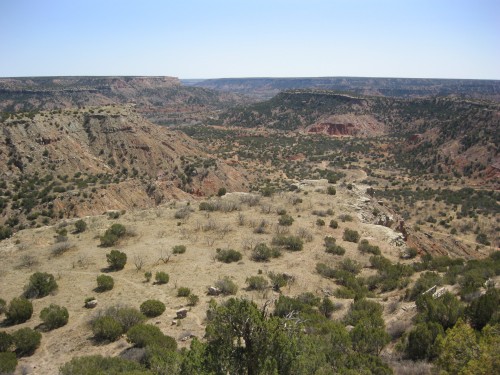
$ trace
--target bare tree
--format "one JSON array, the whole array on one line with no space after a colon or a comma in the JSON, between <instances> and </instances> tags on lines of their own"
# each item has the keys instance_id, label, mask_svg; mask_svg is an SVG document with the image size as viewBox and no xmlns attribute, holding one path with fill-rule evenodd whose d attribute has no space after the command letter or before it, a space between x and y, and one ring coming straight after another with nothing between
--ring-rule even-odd
<instances>
[{"instance_id":1,"label":"bare tree","mask_svg":"<svg viewBox=\"0 0 500 375\"><path fill-rule=\"evenodd\" d=\"M135 255L134 258L134 263L137 272L141 270L145 264L145 258L141 255Z\"/></svg>"}]
</instances>

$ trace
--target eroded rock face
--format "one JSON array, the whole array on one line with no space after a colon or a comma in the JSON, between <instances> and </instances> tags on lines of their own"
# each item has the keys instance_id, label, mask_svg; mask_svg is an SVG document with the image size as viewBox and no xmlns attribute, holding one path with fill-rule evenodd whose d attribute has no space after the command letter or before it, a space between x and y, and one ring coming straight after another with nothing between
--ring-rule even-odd
<instances>
[{"instance_id":1,"label":"eroded rock face","mask_svg":"<svg viewBox=\"0 0 500 375\"><path fill-rule=\"evenodd\" d=\"M348 136L356 135L358 132L353 123L349 123L345 124L337 123L331 123L325 122L315 125L311 126L308 130L309 133L316 133L327 134L331 136L343 136L350 135Z\"/></svg>"},{"instance_id":2,"label":"eroded rock face","mask_svg":"<svg viewBox=\"0 0 500 375\"><path fill-rule=\"evenodd\" d=\"M324 117L310 126L306 128L306 132L312 134L324 134L330 136L374 136L384 134L386 130L385 125L374 118L373 116L367 115L344 114L342 115L335 115Z\"/></svg>"}]
</instances>

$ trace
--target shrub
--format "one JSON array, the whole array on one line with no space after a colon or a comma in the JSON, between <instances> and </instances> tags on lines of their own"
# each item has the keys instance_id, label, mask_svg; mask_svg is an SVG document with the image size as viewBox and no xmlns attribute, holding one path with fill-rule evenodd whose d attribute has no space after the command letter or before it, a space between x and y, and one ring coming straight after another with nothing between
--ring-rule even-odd
<instances>
[{"instance_id":1,"label":"shrub","mask_svg":"<svg viewBox=\"0 0 500 375\"><path fill-rule=\"evenodd\" d=\"M16 348L16 352L18 356L28 356L34 353L40 344L42 335L37 331L30 328L23 328L16 331L12 333L13 340Z\"/></svg>"},{"instance_id":2,"label":"shrub","mask_svg":"<svg viewBox=\"0 0 500 375\"><path fill-rule=\"evenodd\" d=\"M359 273L361 271L362 265L358 262L354 260L347 258L340 262L339 266L342 270L346 271L355 275Z\"/></svg>"},{"instance_id":3,"label":"shrub","mask_svg":"<svg viewBox=\"0 0 500 375\"><path fill-rule=\"evenodd\" d=\"M114 285L114 281L112 277L107 275L101 275L97 276L97 287L96 291L98 292L102 292L107 291L113 289Z\"/></svg>"},{"instance_id":4,"label":"shrub","mask_svg":"<svg viewBox=\"0 0 500 375\"><path fill-rule=\"evenodd\" d=\"M192 211L193 210L189 207L185 207L181 208L175 212L174 217L176 219L184 219L189 217Z\"/></svg>"},{"instance_id":5,"label":"shrub","mask_svg":"<svg viewBox=\"0 0 500 375\"><path fill-rule=\"evenodd\" d=\"M322 219L318 218L316 221L316 225L319 226L325 226L325 221Z\"/></svg>"},{"instance_id":6,"label":"shrub","mask_svg":"<svg viewBox=\"0 0 500 375\"><path fill-rule=\"evenodd\" d=\"M324 238L325 252L336 255L344 255L346 250L342 247L338 245L336 245L336 239L332 237L328 236Z\"/></svg>"},{"instance_id":7,"label":"shrub","mask_svg":"<svg viewBox=\"0 0 500 375\"><path fill-rule=\"evenodd\" d=\"M41 298L48 295L50 293L55 290L58 286L53 275L48 273L42 272L36 272L30 276L29 282L27 286L25 286L24 296L27 298Z\"/></svg>"},{"instance_id":8,"label":"shrub","mask_svg":"<svg viewBox=\"0 0 500 375\"><path fill-rule=\"evenodd\" d=\"M12 299L6 312L7 320L12 324L17 324L22 323L26 321L31 318L33 311L33 307L32 303L28 300L22 297Z\"/></svg>"},{"instance_id":9,"label":"shrub","mask_svg":"<svg viewBox=\"0 0 500 375\"><path fill-rule=\"evenodd\" d=\"M199 297L196 295L191 293L187 298L189 307L190 306L195 306L199 301Z\"/></svg>"},{"instance_id":10,"label":"shrub","mask_svg":"<svg viewBox=\"0 0 500 375\"><path fill-rule=\"evenodd\" d=\"M324 297L319 306L319 312L327 318L330 318L333 312L339 308L327 297Z\"/></svg>"},{"instance_id":11,"label":"shrub","mask_svg":"<svg viewBox=\"0 0 500 375\"><path fill-rule=\"evenodd\" d=\"M278 220L278 224L284 226L290 226L293 224L294 220L291 216L287 214L282 214Z\"/></svg>"},{"instance_id":12,"label":"shrub","mask_svg":"<svg viewBox=\"0 0 500 375\"><path fill-rule=\"evenodd\" d=\"M119 305L109 307L102 316L108 316L114 319L120 324L122 328L122 332L125 332L132 327L137 324L144 322L146 318L138 309L131 307Z\"/></svg>"},{"instance_id":13,"label":"shrub","mask_svg":"<svg viewBox=\"0 0 500 375\"><path fill-rule=\"evenodd\" d=\"M143 366L136 362L117 357L103 357L98 355L75 357L61 367L59 371L60 375L69 375L110 374L150 375L152 372L147 371Z\"/></svg>"},{"instance_id":14,"label":"shrub","mask_svg":"<svg viewBox=\"0 0 500 375\"><path fill-rule=\"evenodd\" d=\"M338 222L335 220L331 220L329 224L329 227L333 229L337 229L338 227Z\"/></svg>"},{"instance_id":15,"label":"shrub","mask_svg":"<svg viewBox=\"0 0 500 375\"><path fill-rule=\"evenodd\" d=\"M340 214L338 218L343 222L349 222L353 221L353 219L351 215L345 214Z\"/></svg>"},{"instance_id":16,"label":"shrub","mask_svg":"<svg viewBox=\"0 0 500 375\"><path fill-rule=\"evenodd\" d=\"M150 281L152 277L152 272L150 271L146 271L144 275L147 282L149 282Z\"/></svg>"},{"instance_id":17,"label":"shrub","mask_svg":"<svg viewBox=\"0 0 500 375\"><path fill-rule=\"evenodd\" d=\"M433 272L426 272L421 274L415 283L412 289L408 292L407 299L414 300L420 295L435 285L439 286L442 284L442 280L441 276L437 273Z\"/></svg>"},{"instance_id":18,"label":"shrub","mask_svg":"<svg viewBox=\"0 0 500 375\"><path fill-rule=\"evenodd\" d=\"M167 349L173 351L177 350L177 345L176 341L172 337L164 335L158 327L148 324L138 324L130 329L127 333L127 338L129 342L140 348L148 346L159 346Z\"/></svg>"},{"instance_id":19,"label":"shrub","mask_svg":"<svg viewBox=\"0 0 500 375\"><path fill-rule=\"evenodd\" d=\"M201 202L199 205L199 210L202 211L207 211L212 212L210 211L215 211L215 207L216 208L214 204L209 202Z\"/></svg>"},{"instance_id":20,"label":"shrub","mask_svg":"<svg viewBox=\"0 0 500 375\"><path fill-rule=\"evenodd\" d=\"M9 227L0 226L0 240L6 239L12 236L13 232L11 228Z\"/></svg>"},{"instance_id":21,"label":"shrub","mask_svg":"<svg viewBox=\"0 0 500 375\"><path fill-rule=\"evenodd\" d=\"M328 186L327 190L327 194L332 195L336 195L336 190L334 186Z\"/></svg>"},{"instance_id":22,"label":"shrub","mask_svg":"<svg viewBox=\"0 0 500 375\"><path fill-rule=\"evenodd\" d=\"M81 219L77 221L76 221L74 225L75 225L75 233L82 233L87 229L87 225L85 221Z\"/></svg>"},{"instance_id":23,"label":"shrub","mask_svg":"<svg viewBox=\"0 0 500 375\"><path fill-rule=\"evenodd\" d=\"M217 193L217 196L221 197L225 195L226 195L227 191L225 187L221 187L221 189L220 187Z\"/></svg>"},{"instance_id":24,"label":"shrub","mask_svg":"<svg viewBox=\"0 0 500 375\"><path fill-rule=\"evenodd\" d=\"M232 295L236 294L238 290L238 286L228 277L227 276L215 282L215 287L219 289L223 295Z\"/></svg>"},{"instance_id":25,"label":"shrub","mask_svg":"<svg viewBox=\"0 0 500 375\"><path fill-rule=\"evenodd\" d=\"M17 359L15 354L11 352L0 352L0 374L9 374L14 372L17 366Z\"/></svg>"},{"instance_id":26,"label":"shrub","mask_svg":"<svg viewBox=\"0 0 500 375\"><path fill-rule=\"evenodd\" d=\"M361 253L365 254L366 253L370 253L376 255L380 255L381 253L380 248L377 246L369 244L368 240L364 239L360 241L358 245L358 249Z\"/></svg>"},{"instance_id":27,"label":"shrub","mask_svg":"<svg viewBox=\"0 0 500 375\"><path fill-rule=\"evenodd\" d=\"M356 243L359 241L360 237L359 233L355 230L353 230L346 228L344 231L343 236L343 240L346 241Z\"/></svg>"},{"instance_id":28,"label":"shrub","mask_svg":"<svg viewBox=\"0 0 500 375\"><path fill-rule=\"evenodd\" d=\"M147 300L140 305L140 311L146 316L150 318L158 316L162 314L165 310L165 304L158 300Z\"/></svg>"},{"instance_id":29,"label":"shrub","mask_svg":"<svg viewBox=\"0 0 500 375\"><path fill-rule=\"evenodd\" d=\"M109 228L108 228L104 234L100 239L101 243L101 246L105 247L109 247L115 245L121 237L122 238L126 233L126 229L124 225L120 224L116 223L118 224L114 224Z\"/></svg>"},{"instance_id":30,"label":"shrub","mask_svg":"<svg viewBox=\"0 0 500 375\"><path fill-rule=\"evenodd\" d=\"M101 341L116 341L121 335L123 331L122 325L114 318L110 316L103 316L99 317L92 322L92 331L96 340Z\"/></svg>"},{"instance_id":31,"label":"shrub","mask_svg":"<svg viewBox=\"0 0 500 375\"><path fill-rule=\"evenodd\" d=\"M13 344L13 337L9 334L6 332L0 331L0 352L5 352L10 351L11 348Z\"/></svg>"},{"instance_id":32,"label":"shrub","mask_svg":"<svg viewBox=\"0 0 500 375\"><path fill-rule=\"evenodd\" d=\"M61 242L53 245L51 249L51 255L55 257L59 256L63 254L72 248L72 244L68 242Z\"/></svg>"},{"instance_id":33,"label":"shrub","mask_svg":"<svg viewBox=\"0 0 500 375\"><path fill-rule=\"evenodd\" d=\"M69 318L69 314L67 308L63 307L53 304L50 305L50 306L43 309L40 314L40 318L44 323L45 327L50 330L52 330L63 326L67 324Z\"/></svg>"},{"instance_id":34,"label":"shrub","mask_svg":"<svg viewBox=\"0 0 500 375\"><path fill-rule=\"evenodd\" d=\"M476 237L476 242L481 243L479 244L487 245L487 246L491 245L491 243L488 239L486 234L484 233L479 233Z\"/></svg>"},{"instance_id":35,"label":"shrub","mask_svg":"<svg viewBox=\"0 0 500 375\"><path fill-rule=\"evenodd\" d=\"M265 262L269 260L271 258L275 258L280 256L282 252L278 249L274 248L269 248L266 244L262 243L261 243L257 245L256 245L253 250L252 252L251 259L257 262Z\"/></svg>"},{"instance_id":36,"label":"shrub","mask_svg":"<svg viewBox=\"0 0 500 375\"><path fill-rule=\"evenodd\" d=\"M6 301L1 298L0 299L0 315L4 313L5 313L6 309L6 305L7 305Z\"/></svg>"},{"instance_id":37,"label":"shrub","mask_svg":"<svg viewBox=\"0 0 500 375\"><path fill-rule=\"evenodd\" d=\"M242 259L242 254L239 252L235 250L231 249L217 249L216 258L218 261L226 263L236 262Z\"/></svg>"},{"instance_id":38,"label":"shrub","mask_svg":"<svg viewBox=\"0 0 500 375\"><path fill-rule=\"evenodd\" d=\"M316 266L316 271L322 276L328 278L332 278L336 277L337 273L334 269L330 267L323 263L317 263Z\"/></svg>"},{"instance_id":39,"label":"shrub","mask_svg":"<svg viewBox=\"0 0 500 375\"><path fill-rule=\"evenodd\" d=\"M117 250L112 250L110 253L106 254L107 261L109 265L109 269L115 271L123 269L127 261L127 255L123 252L121 252Z\"/></svg>"},{"instance_id":40,"label":"shrub","mask_svg":"<svg viewBox=\"0 0 500 375\"><path fill-rule=\"evenodd\" d=\"M182 254L186 252L186 246L182 245L177 245L173 247L173 254Z\"/></svg>"},{"instance_id":41,"label":"shrub","mask_svg":"<svg viewBox=\"0 0 500 375\"><path fill-rule=\"evenodd\" d=\"M272 240L272 244L274 245L283 247L288 250L293 251L298 251L302 250L303 246L303 241L300 237L296 236L288 236L278 235L280 236L275 236Z\"/></svg>"},{"instance_id":42,"label":"shrub","mask_svg":"<svg viewBox=\"0 0 500 375\"><path fill-rule=\"evenodd\" d=\"M264 277L260 276L252 276L246 279L246 283L248 284L248 289L253 290L262 290L267 288L269 284L267 280Z\"/></svg>"},{"instance_id":43,"label":"shrub","mask_svg":"<svg viewBox=\"0 0 500 375\"><path fill-rule=\"evenodd\" d=\"M155 280L157 284L165 284L169 282L169 275L165 272L161 271L157 271L155 275Z\"/></svg>"},{"instance_id":44,"label":"shrub","mask_svg":"<svg viewBox=\"0 0 500 375\"><path fill-rule=\"evenodd\" d=\"M277 291L278 291L282 288L288 285L289 282L293 279L290 275L283 273L278 273L270 272L269 271L268 276L271 281L272 288Z\"/></svg>"},{"instance_id":45,"label":"shrub","mask_svg":"<svg viewBox=\"0 0 500 375\"><path fill-rule=\"evenodd\" d=\"M188 297L191 293L191 289L187 287L179 287L177 291L177 296L180 297Z\"/></svg>"}]
</instances>

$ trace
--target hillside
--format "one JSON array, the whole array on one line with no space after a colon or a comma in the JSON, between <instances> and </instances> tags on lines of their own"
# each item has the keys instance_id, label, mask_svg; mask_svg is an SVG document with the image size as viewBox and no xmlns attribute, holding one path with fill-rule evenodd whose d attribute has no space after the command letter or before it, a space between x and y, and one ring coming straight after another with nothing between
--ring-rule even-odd
<instances>
[{"instance_id":1,"label":"hillside","mask_svg":"<svg viewBox=\"0 0 500 375\"><path fill-rule=\"evenodd\" d=\"M391 150L403 165L418 172L455 172L469 176L478 175L488 178L495 178L499 176L500 157L498 153L500 120L500 105L491 102L446 98L403 99L357 95L329 91L291 90L279 94L268 101L230 109L220 115L219 123L227 126L271 129L342 136L360 136L369 137L385 135L397 138Z\"/></svg>"},{"instance_id":2,"label":"hillside","mask_svg":"<svg viewBox=\"0 0 500 375\"><path fill-rule=\"evenodd\" d=\"M211 111L241 102L240 98L234 94L217 92L213 90L200 87L184 87L176 77L132 77L39 77L17 78L0 78L0 112L22 112L59 109L65 109L74 107L95 106L132 103L136 104L137 110L155 122L163 124L195 123L205 118Z\"/></svg>"},{"instance_id":3,"label":"hillside","mask_svg":"<svg viewBox=\"0 0 500 375\"><path fill-rule=\"evenodd\" d=\"M244 190L245 181L240 172L212 158L201 149L199 144L182 133L152 124L136 112L133 106L110 106L16 114L3 119L1 123L0 144L0 156L5 162L0 165L2 185L0 190L1 212L0 220L2 224L8 220L21 220L21 225L26 225L26 217L32 226L58 218L96 214L111 209L119 210L153 206L174 197L184 197L190 194L207 195L216 193L221 186L230 189Z\"/></svg>"},{"instance_id":4,"label":"hillside","mask_svg":"<svg viewBox=\"0 0 500 375\"><path fill-rule=\"evenodd\" d=\"M293 89L310 89L347 91L365 95L370 95L411 98L429 96L452 96L500 101L500 81L488 80L440 79L385 78L355 77L326 77L308 78L228 78L201 80L182 80L187 85L191 85L244 95L259 100L269 99L282 91Z\"/></svg>"}]
</instances>

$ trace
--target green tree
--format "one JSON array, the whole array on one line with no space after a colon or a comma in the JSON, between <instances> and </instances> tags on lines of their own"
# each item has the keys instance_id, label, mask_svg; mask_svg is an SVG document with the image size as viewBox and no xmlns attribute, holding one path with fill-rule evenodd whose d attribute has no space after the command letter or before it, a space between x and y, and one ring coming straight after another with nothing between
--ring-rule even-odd
<instances>
[{"instance_id":1,"label":"green tree","mask_svg":"<svg viewBox=\"0 0 500 375\"><path fill-rule=\"evenodd\" d=\"M432 322L427 323L420 323L416 325L408 335L405 350L408 357L413 360L432 360L436 354L436 350L434 345L436 338L444 333L442 326L438 323Z\"/></svg>"},{"instance_id":2,"label":"green tree","mask_svg":"<svg viewBox=\"0 0 500 375\"><path fill-rule=\"evenodd\" d=\"M60 369L60 375L84 375L99 374L97 375L105 374L116 375L120 374L127 375L154 375L151 371L146 370L143 366L136 362L123 359L119 357L103 357L99 355L89 356L75 357L65 364Z\"/></svg>"},{"instance_id":3,"label":"green tree","mask_svg":"<svg viewBox=\"0 0 500 375\"><path fill-rule=\"evenodd\" d=\"M109 265L109 269L115 271L117 271L123 269L127 261L127 255L123 252L121 252L117 250L112 250L111 252L106 255L107 261Z\"/></svg>"},{"instance_id":4,"label":"green tree","mask_svg":"<svg viewBox=\"0 0 500 375\"><path fill-rule=\"evenodd\" d=\"M215 373L227 373L255 375L260 374L290 374L294 361L298 354L298 328L290 321L286 322L278 317L268 318L261 312L254 303L248 300L231 298L220 306L212 305L208 314L210 318L206 329L207 343L206 349L207 367Z\"/></svg>"},{"instance_id":5,"label":"green tree","mask_svg":"<svg viewBox=\"0 0 500 375\"><path fill-rule=\"evenodd\" d=\"M471 359L462 370L460 374L467 375L488 375L496 373L500 367L500 327L498 324L494 326L487 325L487 326L483 328L479 343L479 355Z\"/></svg>"},{"instance_id":6,"label":"green tree","mask_svg":"<svg viewBox=\"0 0 500 375\"><path fill-rule=\"evenodd\" d=\"M102 292L107 291L113 289L114 285L114 281L112 277L107 275L98 275L96 281L97 279L97 289L95 289L99 292Z\"/></svg>"},{"instance_id":7,"label":"green tree","mask_svg":"<svg viewBox=\"0 0 500 375\"><path fill-rule=\"evenodd\" d=\"M359 241L360 237L359 233L355 230L352 230L348 228L345 228L343 235L343 240L345 241L357 243Z\"/></svg>"},{"instance_id":8,"label":"green tree","mask_svg":"<svg viewBox=\"0 0 500 375\"><path fill-rule=\"evenodd\" d=\"M129 329L127 333L128 341L137 346L142 348L147 346L154 345L162 347L170 351L174 351L177 349L177 345L176 341L172 337L164 335L158 327L150 324L137 324Z\"/></svg>"},{"instance_id":9,"label":"green tree","mask_svg":"<svg viewBox=\"0 0 500 375\"><path fill-rule=\"evenodd\" d=\"M225 187L222 187L218 189L218 191L217 195L220 197L224 196L225 194L226 196L227 191Z\"/></svg>"},{"instance_id":10,"label":"green tree","mask_svg":"<svg viewBox=\"0 0 500 375\"><path fill-rule=\"evenodd\" d=\"M123 328L121 324L114 318L110 316L103 316L96 319L92 322L92 329L95 339L99 341L116 341L120 337L123 332Z\"/></svg>"},{"instance_id":11,"label":"green tree","mask_svg":"<svg viewBox=\"0 0 500 375\"><path fill-rule=\"evenodd\" d=\"M15 298L11 300L8 308L6 312L7 319L10 324L15 324L23 323L32 317L33 311L33 307L32 302L22 297L19 298Z\"/></svg>"},{"instance_id":12,"label":"green tree","mask_svg":"<svg viewBox=\"0 0 500 375\"><path fill-rule=\"evenodd\" d=\"M30 276L29 282L27 286L25 286L24 296L27 298L41 298L46 296L53 291L57 289L58 286L53 275L48 273L42 272L36 272Z\"/></svg>"},{"instance_id":13,"label":"green tree","mask_svg":"<svg viewBox=\"0 0 500 375\"><path fill-rule=\"evenodd\" d=\"M5 352L10 351L11 348L13 344L13 339L11 335L6 332L0 331L0 352Z\"/></svg>"},{"instance_id":14,"label":"green tree","mask_svg":"<svg viewBox=\"0 0 500 375\"><path fill-rule=\"evenodd\" d=\"M0 374L10 374L14 372L17 366L17 359L15 353L9 352L0 352Z\"/></svg>"},{"instance_id":15,"label":"green tree","mask_svg":"<svg viewBox=\"0 0 500 375\"><path fill-rule=\"evenodd\" d=\"M446 331L446 336L439 336L436 342L437 348L439 355L437 361L438 366L449 373L453 374L457 374L466 366L468 362L479 357L480 353L480 348L474 331L468 324L464 323L462 319L459 319L454 327Z\"/></svg>"},{"instance_id":16,"label":"green tree","mask_svg":"<svg viewBox=\"0 0 500 375\"><path fill-rule=\"evenodd\" d=\"M419 313L418 320L428 322L436 322L442 325L445 330L454 326L458 319L463 315L464 309L462 305L453 294L447 292L439 298L435 299L429 294L423 295L417 298L416 302L417 310Z\"/></svg>"},{"instance_id":17,"label":"green tree","mask_svg":"<svg viewBox=\"0 0 500 375\"><path fill-rule=\"evenodd\" d=\"M52 330L63 326L67 324L69 318L69 314L67 308L63 307L53 304L48 307L42 309L40 313L40 317L44 324L47 329Z\"/></svg>"},{"instance_id":18,"label":"green tree","mask_svg":"<svg viewBox=\"0 0 500 375\"><path fill-rule=\"evenodd\" d=\"M85 221L81 219L75 222L75 233L82 233L87 229L87 225Z\"/></svg>"},{"instance_id":19,"label":"green tree","mask_svg":"<svg viewBox=\"0 0 500 375\"><path fill-rule=\"evenodd\" d=\"M488 290L485 294L476 299L471 302L466 311L468 317L473 328L480 330L493 319L497 322L500 321L500 290L493 288Z\"/></svg>"},{"instance_id":20,"label":"green tree","mask_svg":"<svg viewBox=\"0 0 500 375\"><path fill-rule=\"evenodd\" d=\"M144 302L143 302L140 307L140 311L146 316L152 318L150 317L155 317L161 315L165 310L166 309L165 304L158 300L148 300Z\"/></svg>"},{"instance_id":21,"label":"green tree","mask_svg":"<svg viewBox=\"0 0 500 375\"><path fill-rule=\"evenodd\" d=\"M115 245L119 240L121 238L126 235L126 227L121 224L115 223L117 224L113 224L110 228L108 228L104 234L100 239L101 243L101 246L105 247L109 247Z\"/></svg>"},{"instance_id":22,"label":"green tree","mask_svg":"<svg viewBox=\"0 0 500 375\"><path fill-rule=\"evenodd\" d=\"M18 356L28 356L33 354L40 344L42 335L37 331L30 328L22 328L12 333L12 335L15 347L16 347L16 352Z\"/></svg>"}]
</instances>

